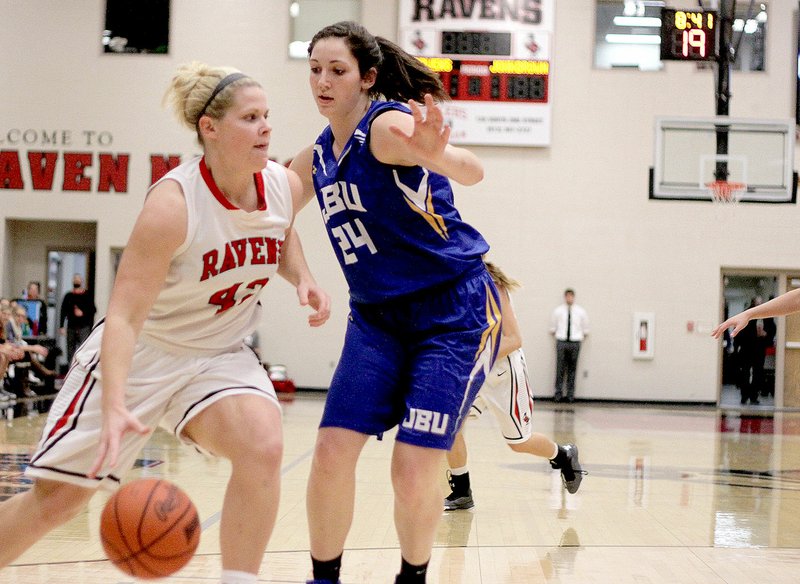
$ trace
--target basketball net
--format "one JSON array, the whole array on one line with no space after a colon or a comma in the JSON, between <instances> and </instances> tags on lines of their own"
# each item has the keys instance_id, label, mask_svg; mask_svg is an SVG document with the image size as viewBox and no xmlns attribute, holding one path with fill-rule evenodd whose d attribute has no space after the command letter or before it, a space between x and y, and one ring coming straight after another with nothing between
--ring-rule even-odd
<instances>
[{"instance_id":1,"label":"basketball net","mask_svg":"<svg viewBox=\"0 0 800 584\"><path fill-rule=\"evenodd\" d=\"M736 205L740 200L742 196L747 190L747 184L739 182L731 182L724 180L718 180L704 184L711 195L712 200L715 204Z\"/></svg>"}]
</instances>

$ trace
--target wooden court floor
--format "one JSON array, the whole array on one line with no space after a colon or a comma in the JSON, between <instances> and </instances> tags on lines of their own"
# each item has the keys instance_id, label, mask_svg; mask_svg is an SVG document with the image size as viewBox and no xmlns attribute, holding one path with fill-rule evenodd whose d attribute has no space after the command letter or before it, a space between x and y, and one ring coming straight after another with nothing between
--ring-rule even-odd
<instances>
[{"instance_id":1,"label":"wooden court floor","mask_svg":"<svg viewBox=\"0 0 800 584\"><path fill-rule=\"evenodd\" d=\"M579 445L582 463L589 472L576 496L567 494L546 461L513 452L502 442L495 422L489 415L469 424L467 438L476 508L442 515L427 581L442 584L612 583L617 584L795 584L800 581L800 414L779 412L758 416L722 412L714 408L664 408L577 404L573 406L538 404L533 418L538 431ZM303 583L309 575L308 541L305 514L305 488L316 429L322 411L323 395L300 395L284 404L285 442L282 501L278 521L259 574L259 583ZM399 565L399 551L392 520L392 491L388 480L392 435L382 441L370 440L359 464L356 514L343 559L343 584L390 584ZM220 571L218 536L220 506L227 473L226 463L205 458L184 447L166 433L158 432L141 454L139 465L126 477L159 476L178 482L192 497L199 510L204 529L198 554L182 572L162 582L216 584ZM105 561L98 537L99 516L106 496L98 494L86 512L48 536L0 574L0 583L126 584L134 582ZM43 423L42 415L0 422L0 497L29 487L20 474Z\"/></svg>"}]
</instances>

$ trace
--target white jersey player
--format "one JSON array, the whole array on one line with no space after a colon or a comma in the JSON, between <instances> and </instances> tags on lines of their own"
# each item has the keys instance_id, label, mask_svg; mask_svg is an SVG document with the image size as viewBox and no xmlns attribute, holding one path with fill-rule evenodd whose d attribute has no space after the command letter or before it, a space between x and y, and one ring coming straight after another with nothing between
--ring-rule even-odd
<instances>
[{"instance_id":1,"label":"white jersey player","mask_svg":"<svg viewBox=\"0 0 800 584\"><path fill-rule=\"evenodd\" d=\"M193 63L179 68L167 93L181 122L196 131L204 155L178 166L152 186L126 246L107 314L76 353L62 389L52 407L40 443L25 474L36 479L32 489L0 504L0 567L5 566L53 528L79 513L98 488L116 488L157 424L201 450L230 460L232 471L221 519L222 583L254 583L273 527L279 501L282 437L280 408L268 376L244 338L255 330L262 312L258 294L277 272L296 287L300 303L315 309L308 322L314 327L323 324L329 316L329 299L310 275L292 220L303 187L295 173L268 161L270 130L265 92L255 80L234 70Z\"/></svg>"},{"instance_id":2,"label":"white jersey player","mask_svg":"<svg viewBox=\"0 0 800 584\"><path fill-rule=\"evenodd\" d=\"M573 444L559 445L544 435L532 432L532 419L533 399L525 358L523 353L521 336L509 293L520 285L511 279L492 263L486 262L487 268L499 290L503 326L498 356L481 389L472 407L470 417L477 417L488 408L492 411L499 423L503 437L512 450L546 458L550 461L552 468L560 470L565 487L569 493L577 492L584 473L578 460L578 448ZM452 491L444 500L444 510L470 509L474 506L467 463L467 449L463 426L447 456L449 468L448 478Z\"/></svg>"}]
</instances>

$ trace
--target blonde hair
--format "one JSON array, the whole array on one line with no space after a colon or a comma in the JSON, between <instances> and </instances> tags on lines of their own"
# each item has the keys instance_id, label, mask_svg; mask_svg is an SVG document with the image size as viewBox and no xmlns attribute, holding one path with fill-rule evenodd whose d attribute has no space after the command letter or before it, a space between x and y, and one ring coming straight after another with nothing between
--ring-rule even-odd
<instances>
[{"instance_id":1,"label":"blonde hair","mask_svg":"<svg viewBox=\"0 0 800 584\"><path fill-rule=\"evenodd\" d=\"M504 288L510 292L522 287L520 283L506 275L500 268L491 262L484 260L484 263L490 275L497 286Z\"/></svg>"},{"instance_id":2,"label":"blonde hair","mask_svg":"<svg viewBox=\"0 0 800 584\"><path fill-rule=\"evenodd\" d=\"M230 67L216 67L197 61L179 65L164 96L163 102L171 107L179 121L185 126L196 131L199 143L204 144L198 125L200 119L204 114L214 119L221 119L232 104L234 92L229 89L250 86L262 87L258 82L247 76L236 80L227 85L208 102L220 82L230 74L239 73L237 69Z\"/></svg>"}]
</instances>

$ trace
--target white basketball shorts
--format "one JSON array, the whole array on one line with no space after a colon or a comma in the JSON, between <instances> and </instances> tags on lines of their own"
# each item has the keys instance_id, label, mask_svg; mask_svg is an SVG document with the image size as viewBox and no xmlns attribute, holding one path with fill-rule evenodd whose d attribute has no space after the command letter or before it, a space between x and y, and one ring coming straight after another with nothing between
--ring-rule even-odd
<instances>
[{"instance_id":1,"label":"white basketball shorts","mask_svg":"<svg viewBox=\"0 0 800 584\"><path fill-rule=\"evenodd\" d=\"M280 405L266 372L251 349L243 344L239 350L212 356L191 356L168 353L160 349L139 343L135 349L127 385L126 404L130 412L151 430L160 425L188 445L193 443L181 433L187 423L203 410L224 397L242 394L261 395L280 410ZM101 487L112 490L118 487L122 477L133 465L150 436L132 433L123 436L117 464L114 468L103 468L95 479L86 476L97 455L102 423L101 397L102 393L102 376L99 370L100 350L103 326L99 324L75 354L72 366L51 408L39 443L25 472L29 476L67 482L89 488Z\"/></svg>"},{"instance_id":2,"label":"white basketball shorts","mask_svg":"<svg viewBox=\"0 0 800 584\"><path fill-rule=\"evenodd\" d=\"M471 409L470 417L478 417L488 408L493 412L500 426L504 439L509 443L522 443L530 438L532 431L532 419L533 399L524 355L522 349L518 349L496 362L486 379Z\"/></svg>"}]
</instances>

